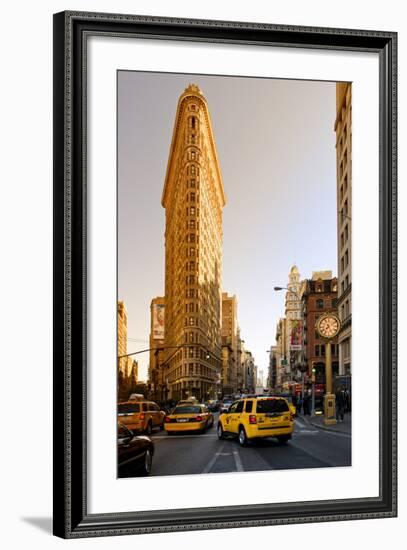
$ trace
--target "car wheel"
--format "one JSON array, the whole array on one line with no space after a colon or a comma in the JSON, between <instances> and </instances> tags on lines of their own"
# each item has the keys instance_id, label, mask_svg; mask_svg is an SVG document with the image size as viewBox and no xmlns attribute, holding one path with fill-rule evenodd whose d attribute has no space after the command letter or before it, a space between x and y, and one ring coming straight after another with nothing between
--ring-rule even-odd
<instances>
[{"instance_id":1,"label":"car wheel","mask_svg":"<svg viewBox=\"0 0 407 550\"><path fill-rule=\"evenodd\" d=\"M217 429L218 440L219 439L225 439L225 437L223 429L221 424L219 422Z\"/></svg>"},{"instance_id":2,"label":"car wheel","mask_svg":"<svg viewBox=\"0 0 407 550\"><path fill-rule=\"evenodd\" d=\"M147 425L146 432L147 435L150 436L152 432L152 424L150 420Z\"/></svg>"},{"instance_id":3,"label":"car wheel","mask_svg":"<svg viewBox=\"0 0 407 550\"><path fill-rule=\"evenodd\" d=\"M239 429L238 437L239 443L242 447L246 446L248 442L245 430L243 426L242 425Z\"/></svg>"},{"instance_id":4,"label":"car wheel","mask_svg":"<svg viewBox=\"0 0 407 550\"><path fill-rule=\"evenodd\" d=\"M291 439L291 436L281 436L277 438L279 443L283 445L288 443L287 442Z\"/></svg>"},{"instance_id":5,"label":"car wheel","mask_svg":"<svg viewBox=\"0 0 407 550\"><path fill-rule=\"evenodd\" d=\"M144 461L143 465L141 469L141 474L144 475L149 475L151 471L152 465L152 455L151 450L147 449L145 454Z\"/></svg>"}]
</instances>

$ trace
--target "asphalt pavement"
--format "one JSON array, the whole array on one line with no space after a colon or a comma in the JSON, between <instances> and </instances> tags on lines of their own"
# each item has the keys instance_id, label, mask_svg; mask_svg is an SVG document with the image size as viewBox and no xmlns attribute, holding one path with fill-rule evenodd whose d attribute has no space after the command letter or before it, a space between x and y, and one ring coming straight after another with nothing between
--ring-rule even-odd
<instances>
[{"instance_id":1,"label":"asphalt pavement","mask_svg":"<svg viewBox=\"0 0 407 550\"><path fill-rule=\"evenodd\" d=\"M285 445L281 445L273 438L264 439L250 443L247 447L241 447L236 439L218 440L216 430L217 416L216 414L214 426L204 434L184 433L168 436L164 431L152 433L155 449L151 475L157 476L254 471L335 467L351 467L351 433L329 431L300 417L295 420L295 428L292 439Z\"/></svg>"}]
</instances>

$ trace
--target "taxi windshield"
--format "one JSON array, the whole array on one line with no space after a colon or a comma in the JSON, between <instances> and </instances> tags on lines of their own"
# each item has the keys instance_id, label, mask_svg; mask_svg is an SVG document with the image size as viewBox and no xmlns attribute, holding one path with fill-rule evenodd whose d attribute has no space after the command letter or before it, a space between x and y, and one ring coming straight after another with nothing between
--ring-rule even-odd
<instances>
[{"instance_id":1,"label":"taxi windshield","mask_svg":"<svg viewBox=\"0 0 407 550\"><path fill-rule=\"evenodd\" d=\"M175 408L173 412L173 414L196 414L201 412L201 407L197 406L190 406L184 405L186 406L180 406Z\"/></svg>"}]
</instances>

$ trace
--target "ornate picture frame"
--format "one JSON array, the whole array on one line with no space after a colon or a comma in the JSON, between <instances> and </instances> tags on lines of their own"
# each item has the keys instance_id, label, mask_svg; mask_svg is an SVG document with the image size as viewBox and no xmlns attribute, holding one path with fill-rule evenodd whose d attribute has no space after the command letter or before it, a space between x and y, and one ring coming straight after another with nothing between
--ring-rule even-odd
<instances>
[{"instance_id":1,"label":"ornate picture frame","mask_svg":"<svg viewBox=\"0 0 407 550\"><path fill-rule=\"evenodd\" d=\"M197 20L66 11L54 16L54 535L69 538L300 523L392 517L397 516L397 331L397 230L396 226L397 138L397 33L360 30L304 27L221 21ZM100 35L118 39L135 37L149 39L231 44L292 48L322 51L370 52L378 55L379 63L379 288L379 417L379 496L371 497L237 505L119 512L114 510L101 514L89 513L87 455L88 440L87 317L88 280L87 275L87 86L87 44L90 37Z\"/></svg>"}]
</instances>

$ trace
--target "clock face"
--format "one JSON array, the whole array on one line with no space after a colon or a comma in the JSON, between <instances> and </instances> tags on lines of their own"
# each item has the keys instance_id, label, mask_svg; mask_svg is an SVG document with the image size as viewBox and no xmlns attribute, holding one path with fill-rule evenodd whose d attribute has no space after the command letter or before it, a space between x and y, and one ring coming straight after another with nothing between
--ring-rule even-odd
<instances>
[{"instance_id":1,"label":"clock face","mask_svg":"<svg viewBox=\"0 0 407 550\"><path fill-rule=\"evenodd\" d=\"M339 331L340 326L339 319L335 316L331 315L327 315L321 319L318 323L318 331L322 337L327 338L332 338L336 336Z\"/></svg>"}]
</instances>

